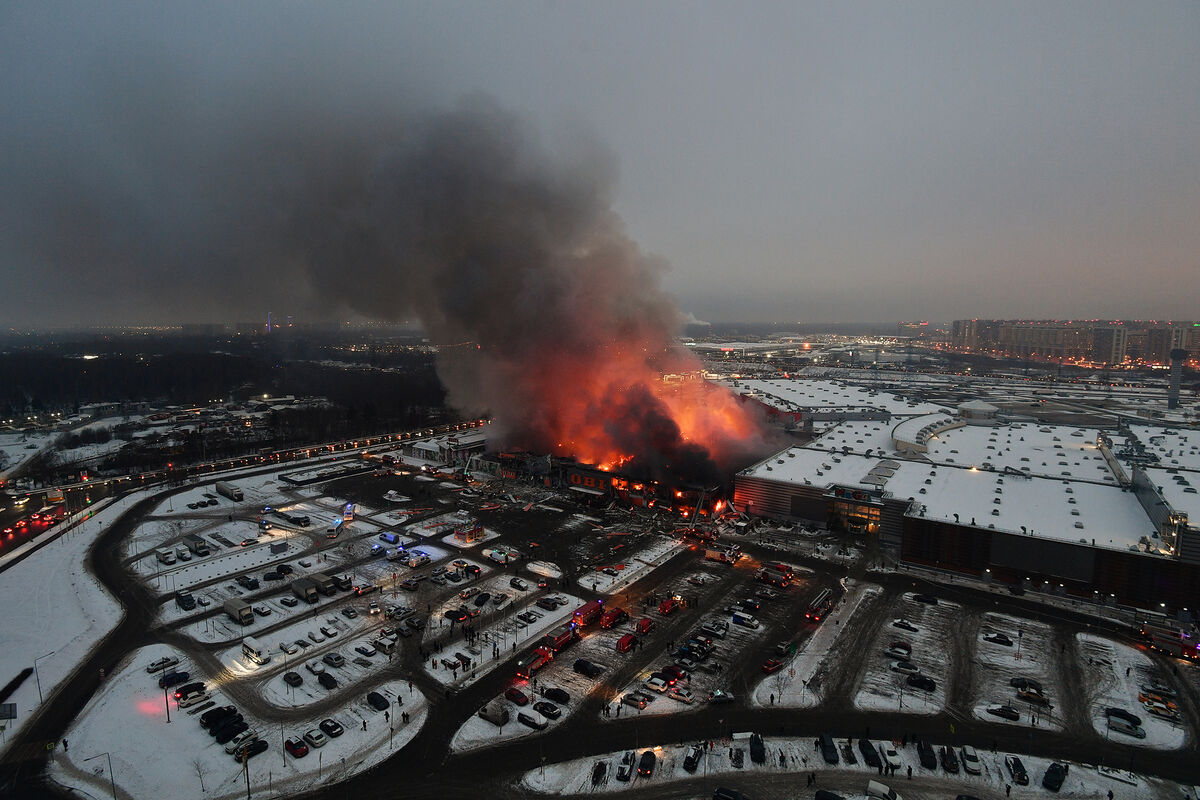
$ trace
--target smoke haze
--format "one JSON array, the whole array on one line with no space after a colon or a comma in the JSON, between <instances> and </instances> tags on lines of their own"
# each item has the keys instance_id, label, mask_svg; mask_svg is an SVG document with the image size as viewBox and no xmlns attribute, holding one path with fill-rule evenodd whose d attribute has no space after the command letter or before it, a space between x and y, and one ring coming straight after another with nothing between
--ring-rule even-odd
<instances>
[{"instance_id":1,"label":"smoke haze","mask_svg":"<svg viewBox=\"0 0 1200 800\"><path fill-rule=\"evenodd\" d=\"M79 292L115 286L144 309L211 308L210 318L259 317L274 302L392 321L416 316L441 351L439 368L454 407L495 415L499 442L610 465L627 464L650 475L711 480L764 447L758 421L731 396L692 379L665 384L662 375L695 373L699 365L673 343L683 318L659 283L667 265L639 250L612 209L616 172L614 157L585 134L547 146L521 120L485 96L470 96L442 108L404 95L331 84L328 74L303 69L220 80L182 70L179 61L152 50L121 53L76 88L78 104L51 127L12 126L4 132L4 174L9 183L0 216L8 245Z\"/></svg>"}]
</instances>

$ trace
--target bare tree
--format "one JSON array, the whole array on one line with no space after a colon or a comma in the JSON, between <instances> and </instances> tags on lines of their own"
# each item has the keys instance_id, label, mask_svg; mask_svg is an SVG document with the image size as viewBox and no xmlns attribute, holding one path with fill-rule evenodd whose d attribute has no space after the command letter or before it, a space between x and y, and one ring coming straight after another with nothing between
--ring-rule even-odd
<instances>
[{"instance_id":1,"label":"bare tree","mask_svg":"<svg viewBox=\"0 0 1200 800\"><path fill-rule=\"evenodd\" d=\"M196 773L200 781L202 793L206 791L204 786L203 777L203 762L197 758L192 762Z\"/></svg>"},{"instance_id":2,"label":"bare tree","mask_svg":"<svg viewBox=\"0 0 1200 800\"><path fill-rule=\"evenodd\" d=\"M771 685L775 692L777 698L782 701L783 695L785 691L790 684L791 680L788 675L787 671L781 669L771 676Z\"/></svg>"}]
</instances>

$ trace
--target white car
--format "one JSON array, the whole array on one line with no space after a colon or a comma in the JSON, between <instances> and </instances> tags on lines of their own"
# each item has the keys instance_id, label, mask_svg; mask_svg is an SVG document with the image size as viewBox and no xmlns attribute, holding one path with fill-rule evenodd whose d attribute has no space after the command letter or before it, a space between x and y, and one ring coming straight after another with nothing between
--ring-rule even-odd
<instances>
[{"instance_id":1,"label":"white car","mask_svg":"<svg viewBox=\"0 0 1200 800\"><path fill-rule=\"evenodd\" d=\"M150 663L146 668L146 673L152 673L164 670L170 667L178 665L179 659L172 656L165 656Z\"/></svg>"},{"instance_id":2,"label":"white car","mask_svg":"<svg viewBox=\"0 0 1200 800\"><path fill-rule=\"evenodd\" d=\"M289 655L297 654L300 648L293 643L281 642L280 645L280 650Z\"/></svg>"},{"instance_id":3,"label":"white car","mask_svg":"<svg viewBox=\"0 0 1200 800\"><path fill-rule=\"evenodd\" d=\"M306 669L315 675L325 672L325 665L319 661L314 661L306 663Z\"/></svg>"},{"instance_id":4,"label":"white car","mask_svg":"<svg viewBox=\"0 0 1200 800\"><path fill-rule=\"evenodd\" d=\"M891 767L898 770L901 767L902 763L897 751L890 743L881 743L878 748L883 759L887 766Z\"/></svg>"},{"instance_id":5,"label":"white car","mask_svg":"<svg viewBox=\"0 0 1200 800\"><path fill-rule=\"evenodd\" d=\"M206 701L209 699L207 693L197 693L178 700L178 707L181 709L188 708Z\"/></svg>"},{"instance_id":6,"label":"white car","mask_svg":"<svg viewBox=\"0 0 1200 800\"><path fill-rule=\"evenodd\" d=\"M381 609L379 603L376 601L371 601L368 607L368 611L369 615L375 615L381 613Z\"/></svg>"},{"instance_id":7,"label":"white car","mask_svg":"<svg viewBox=\"0 0 1200 800\"><path fill-rule=\"evenodd\" d=\"M320 643L325 641L325 637L320 634L313 631L308 631L307 636L312 642L316 643Z\"/></svg>"},{"instance_id":8,"label":"white car","mask_svg":"<svg viewBox=\"0 0 1200 800\"><path fill-rule=\"evenodd\" d=\"M317 748L323 747L329 740L322 731L317 729L311 729L306 731L303 737L310 747Z\"/></svg>"},{"instance_id":9,"label":"white car","mask_svg":"<svg viewBox=\"0 0 1200 800\"><path fill-rule=\"evenodd\" d=\"M961 749L961 760L962 766L965 772L972 775L981 775L981 764L976 751L972 746L963 746Z\"/></svg>"},{"instance_id":10,"label":"white car","mask_svg":"<svg viewBox=\"0 0 1200 800\"><path fill-rule=\"evenodd\" d=\"M329 626L323 626L320 630L325 637L332 638L337 636L337 630Z\"/></svg>"},{"instance_id":11,"label":"white car","mask_svg":"<svg viewBox=\"0 0 1200 800\"><path fill-rule=\"evenodd\" d=\"M669 691L668 696L676 700L687 704L691 704L694 702L695 698L690 689L681 687L672 687Z\"/></svg>"},{"instance_id":12,"label":"white car","mask_svg":"<svg viewBox=\"0 0 1200 800\"><path fill-rule=\"evenodd\" d=\"M661 678L653 677L643 683L645 687L661 694L667 691L668 687L667 683Z\"/></svg>"},{"instance_id":13,"label":"white car","mask_svg":"<svg viewBox=\"0 0 1200 800\"><path fill-rule=\"evenodd\" d=\"M522 711L518 713L518 721L536 730L544 730L548 725L547 720L539 713L535 711Z\"/></svg>"},{"instance_id":14,"label":"white car","mask_svg":"<svg viewBox=\"0 0 1200 800\"><path fill-rule=\"evenodd\" d=\"M907 675L916 674L919 672L919 668L910 662L906 661L894 661L891 666L891 670Z\"/></svg>"},{"instance_id":15,"label":"white car","mask_svg":"<svg viewBox=\"0 0 1200 800\"><path fill-rule=\"evenodd\" d=\"M238 748L258 738L258 735L256 731L249 729L236 735L225 747L225 752L232 755Z\"/></svg>"}]
</instances>

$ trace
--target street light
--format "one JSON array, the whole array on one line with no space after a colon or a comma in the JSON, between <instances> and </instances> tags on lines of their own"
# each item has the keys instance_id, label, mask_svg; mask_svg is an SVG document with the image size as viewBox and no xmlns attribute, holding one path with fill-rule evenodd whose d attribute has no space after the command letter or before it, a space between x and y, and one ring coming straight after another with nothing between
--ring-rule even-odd
<instances>
[{"instance_id":1,"label":"street light","mask_svg":"<svg viewBox=\"0 0 1200 800\"><path fill-rule=\"evenodd\" d=\"M115 782L111 765L111 758L109 753L105 752L88 758L83 759L83 763L98 758L102 756L106 757L110 779L110 783L113 800L117 800L117 797L115 789Z\"/></svg>"},{"instance_id":2,"label":"street light","mask_svg":"<svg viewBox=\"0 0 1200 800\"><path fill-rule=\"evenodd\" d=\"M42 690L40 684L40 676L38 672L37 663L39 660L54 654L55 650L35 658L33 664L34 662L35 677L37 684L39 695L39 705L43 702Z\"/></svg>"}]
</instances>

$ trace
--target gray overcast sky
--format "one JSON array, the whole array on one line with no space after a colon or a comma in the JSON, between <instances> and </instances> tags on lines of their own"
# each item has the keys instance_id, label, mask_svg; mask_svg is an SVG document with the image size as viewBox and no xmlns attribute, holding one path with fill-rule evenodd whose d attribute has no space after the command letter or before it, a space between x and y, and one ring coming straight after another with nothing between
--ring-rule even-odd
<instances>
[{"instance_id":1,"label":"gray overcast sky","mask_svg":"<svg viewBox=\"0 0 1200 800\"><path fill-rule=\"evenodd\" d=\"M239 115L288 120L289 131L305 125L303 108L328 127L337 119L367 139L417 108L446 108L479 93L520 117L558 161L570 161L578 141L591 156L602 147L616 167L612 204L638 246L672 265L663 282L685 311L708 320L860 321L981 316L1200 318L1200 8L1195 2L953 2L941 3L485 2L371 3L7 3L0 14L0 320L14 326L255 318L268 309L305 316L342 310L283 276L232 291L240 272L196 269L212 226L254 228L235 196L227 205L210 181L198 189L205 223L186 223L193 191L198 175L238 166L223 147L236 146ZM152 271L110 265L123 260L153 261ZM370 293L373 287L346 285L346 293ZM215 207L234 209L214 223Z\"/></svg>"}]
</instances>

